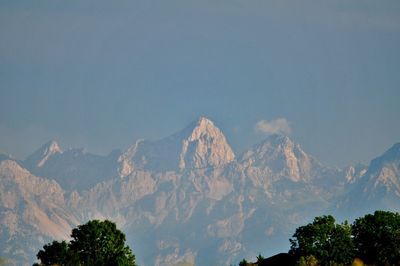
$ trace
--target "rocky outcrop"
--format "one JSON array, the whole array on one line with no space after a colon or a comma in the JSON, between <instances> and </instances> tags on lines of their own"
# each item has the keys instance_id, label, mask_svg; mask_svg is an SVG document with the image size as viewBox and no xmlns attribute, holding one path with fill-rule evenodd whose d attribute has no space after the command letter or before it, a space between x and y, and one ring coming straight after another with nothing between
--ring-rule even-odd
<instances>
[{"instance_id":1,"label":"rocky outcrop","mask_svg":"<svg viewBox=\"0 0 400 266\"><path fill-rule=\"evenodd\" d=\"M9 156L0 157L0 240L4 248L0 256L7 257L16 265L31 265L39 248L48 241L66 239L71 228L92 219L112 219L126 233L128 242L133 249L140 265L170 265L183 264L208 265L225 265L234 264L244 257L252 257L265 250L288 250L288 239L298 225L303 224L315 216L328 211L336 215L342 213L347 206L349 210L376 207L399 210L400 194L400 144L396 145L383 155L372 161L369 167L360 165L343 169L325 167L286 136L273 135L236 158L225 137L212 121L201 118L179 132L158 141L138 141L124 153L114 152L107 156L93 155L82 149L71 149L64 151L54 142L46 144L21 164Z\"/></svg>"},{"instance_id":2,"label":"rocky outcrop","mask_svg":"<svg viewBox=\"0 0 400 266\"><path fill-rule=\"evenodd\" d=\"M183 169L187 168L192 169L198 169L212 167L221 167L234 160L235 156L224 135L211 121L206 118L202 117L196 123L189 136L183 138L181 150L179 157L179 168ZM185 130L186 133L189 130Z\"/></svg>"},{"instance_id":3,"label":"rocky outcrop","mask_svg":"<svg viewBox=\"0 0 400 266\"><path fill-rule=\"evenodd\" d=\"M286 136L280 135L272 135L259 144L244 153L241 157L239 161L244 167L251 168L257 168L269 173L272 176L279 179L284 178L288 179L294 182L304 181L308 181L315 175L313 171L320 167L320 163L302 150L299 144L296 144Z\"/></svg>"},{"instance_id":4,"label":"rocky outcrop","mask_svg":"<svg viewBox=\"0 0 400 266\"><path fill-rule=\"evenodd\" d=\"M122 154L118 151L114 151L107 156L95 155L88 152L84 149L72 149L72 148L62 151L59 145L56 142L52 141L43 146L24 161L23 164L30 172L37 176L47 177L48 178L57 181L66 191L70 192L74 190L81 191L89 189L100 182L113 177L118 173L118 157Z\"/></svg>"},{"instance_id":5,"label":"rocky outcrop","mask_svg":"<svg viewBox=\"0 0 400 266\"><path fill-rule=\"evenodd\" d=\"M32 169L39 168L43 167L48 160L53 156L58 154L62 154L63 151L62 151L60 147L56 141L52 140L45 144L41 147L35 152L27 158L26 159L23 163L28 169Z\"/></svg>"},{"instance_id":6,"label":"rocky outcrop","mask_svg":"<svg viewBox=\"0 0 400 266\"><path fill-rule=\"evenodd\" d=\"M125 152L119 159L120 167L120 176L126 176L136 169L140 170L161 171L168 171L222 167L236 158L233 152L221 130L216 127L213 122L202 116L199 120L193 123L181 131L169 137L156 141L147 141L143 140L139 141Z\"/></svg>"},{"instance_id":7,"label":"rocky outcrop","mask_svg":"<svg viewBox=\"0 0 400 266\"><path fill-rule=\"evenodd\" d=\"M344 205L349 202L360 211L364 211L369 208L382 209L388 209L393 210L399 208L400 190L400 143L393 146L382 155L371 161L370 165L354 183L353 188L349 194L340 204Z\"/></svg>"},{"instance_id":8,"label":"rocky outcrop","mask_svg":"<svg viewBox=\"0 0 400 266\"><path fill-rule=\"evenodd\" d=\"M42 245L51 239L67 239L73 226L77 225L80 222L67 205L64 196L64 191L57 182L32 175L29 171L20 166L16 161L8 160L0 162L0 239L2 246L7 247L2 253L9 259L11 264L22 265L22 261L29 262L33 261L33 252L37 252L37 247Z\"/></svg>"}]
</instances>

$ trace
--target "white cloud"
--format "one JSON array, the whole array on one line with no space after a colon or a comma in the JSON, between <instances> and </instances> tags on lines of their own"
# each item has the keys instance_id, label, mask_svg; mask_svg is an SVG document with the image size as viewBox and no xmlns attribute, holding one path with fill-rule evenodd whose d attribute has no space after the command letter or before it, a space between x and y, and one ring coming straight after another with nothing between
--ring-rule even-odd
<instances>
[{"instance_id":1,"label":"white cloud","mask_svg":"<svg viewBox=\"0 0 400 266\"><path fill-rule=\"evenodd\" d=\"M291 133L291 128L288 121L284 118L278 118L270 121L264 120L260 120L260 121L256 123L255 128L256 132L266 134L283 134L287 135Z\"/></svg>"}]
</instances>

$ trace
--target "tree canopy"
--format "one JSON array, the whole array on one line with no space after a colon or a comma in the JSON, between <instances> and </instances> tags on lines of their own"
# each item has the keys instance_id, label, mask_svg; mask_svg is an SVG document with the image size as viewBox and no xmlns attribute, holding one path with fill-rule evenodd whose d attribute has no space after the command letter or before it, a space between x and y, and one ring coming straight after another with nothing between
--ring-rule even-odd
<instances>
[{"instance_id":1,"label":"tree canopy","mask_svg":"<svg viewBox=\"0 0 400 266\"><path fill-rule=\"evenodd\" d=\"M290 240L291 246L289 253L283 253L264 259L259 255L256 263L248 263L244 259L239 265L261 266L266 265L307 266L347 266L351 265L356 266L366 265L373 266L400 266L400 214L387 211L375 211L374 214L368 214L363 217L356 219L352 225L345 222L338 225L332 215L316 217L313 222L297 228L293 236Z\"/></svg>"},{"instance_id":2,"label":"tree canopy","mask_svg":"<svg viewBox=\"0 0 400 266\"><path fill-rule=\"evenodd\" d=\"M327 265L331 265L332 263L343 264L350 264L353 258L353 244L351 234L351 226L346 222L337 225L333 216L329 215L327 216L316 217L313 222L307 225L297 228L291 240L290 238L291 246L290 253L299 258L313 255L322 266Z\"/></svg>"},{"instance_id":3,"label":"tree canopy","mask_svg":"<svg viewBox=\"0 0 400 266\"><path fill-rule=\"evenodd\" d=\"M353 225L353 232L356 251L356 255L368 264L379 265L400 265L400 214L386 211L377 211L373 214L368 214L361 218L356 219Z\"/></svg>"},{"instance_id":4,"label":"tree canopy","mask_svg":"<svg viewBox=\"0 0 400 266\"><path fill-rule=\"evenodd\" d=\"M60 242L54 241L50 244L46 244L43 249L38 252L37 257L40 261L38 265L42 266L47 265L63 265L67 266L74 265L92 266L96 265L113 266L117 265L132 266L136 266L135 262L135 258L129 246L125 245L125 237L124 233L117 229L115 223L107 220L103 221L93 220L85 224L73 229L71 235L72 239L68 244L64 241Z\"/></svg>"}]
</instances>

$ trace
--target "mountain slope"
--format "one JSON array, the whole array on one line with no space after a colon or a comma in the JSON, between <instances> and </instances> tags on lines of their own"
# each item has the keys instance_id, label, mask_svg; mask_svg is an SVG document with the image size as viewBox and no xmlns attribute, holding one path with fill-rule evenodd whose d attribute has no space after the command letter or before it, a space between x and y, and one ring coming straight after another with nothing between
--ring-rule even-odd
<instances>
[{"instance_id":1,"label":"mountain slope","mask_svg":"<svg viewBox=\"0 0 400 266\"><path fill-rule=\"evenodd\" d=\"M164 171L181 169L196 169L214 167L220 167L234 160L235 156L224 135L209 119L202 117L198 121L193 123L181 131L169 137L156 141L139 141L120 157L119 161L121 165L120 170L121 176L125 176L137 169L143 170Z\"/></svg>"},{"instance_id":2,"label":"mountain slope","mask_svg":"<svg viewBox=\"0 0 400 266\"><path fill-rule=\"evenodd\" d=\"M87 152L83 149L69 149L63 152L56 142L52 141L45 144L38 150L28 157L22 164L34 175L50 178L58 182L65 190L70 191L76 190L81 191L91 188L98 183L116 175L118 171L118 158L121 152L115 151L106 156L95 155Z\"/></svg>"},{"instance_id":3,"label":"mountain slope","mask_svg":"<svg viewBox=\"0 0 400 266\"><path fill-rule=\"evenodd\" d=\"M246 167L255 167L262 168L270 172L274 176L278 178L285 178L295 182L311 180L314 168L320 167L320 163L308 155L301 149L300 145L296 144L286 136L280 135L272 135L256 146L253 149L249 150L242 155L239 162Z\"/></svg>"},{"instance_id":4,"label":"mountain slope","mask_svg":"<svg viewBox=\"0 0 400 266\"><path fill-rule=\"evenodd\" d=\"M58 154L62 154L62 150L61 149L56 141L53 140L46 143L35 152L31 155L26 158L24 162L25 167L29 169L38 169L42 168L47 161L49 159L53 156Z\"/></svg>"},{"instance_id":5,"label":"mountain slope","mask_svg":"<svg viewBox=\"0 0 400 266\"><path fill-rule=\"evenodd\" d=\"M107 156L93 155L81 149L71 149L64 151L54 142L50 142L25 160L22 164L8 156L0 157L0 241L6 248L0 256L12 258L15 265L31 265L36 252L43 244L51 239L59 240L67 237L71 227L91 219L112 219L126 233L128 243L132 247L140 265L175 265L179 263L202 265L227 265L236 263L244 257L254 257L260 252L275 253L288 250L288 240L296 227L307 222L314 217L329 212L347 218L356 210L369 210L373 208L388 208L399 211L400 144L396 145L366 166L358 165L341 169L324 166L286 136L273 135L236 158L223 133L208 119L200 118L178 133L158 141L139 141L124 153L114 152Z\"/></svg>"},{"instance_id":6,"label":"mountain slope","mask_svg":"<svg viewBox=\"0 0 400 266\"><path fill-rule=\"evenodd\" d=\"M362 213L379 209L383 209L399 211L400 207L400 142L394 145L382 155L372 160L365 173L353 184L353 188L350 192L349 195L339 201L339 207L352 212Z\"/></svg>"},{"instance_id":7,"label":"mountain slope","mask_svg":"<svg viewBox=\"0 0 400 266\"><path fill-rule=\"evenodd\" d=\"M34 176L27 170L20 166L17 162L9 160L0 162L0 240L4 248L1 254L20 266L22 261L34 261L33 253L37 251L37 247L42 245L51 239L67 239L72 226L76 225L79 221L67 205L64 196L64 191L56 182Z\"/></svg>"}]
</instances>

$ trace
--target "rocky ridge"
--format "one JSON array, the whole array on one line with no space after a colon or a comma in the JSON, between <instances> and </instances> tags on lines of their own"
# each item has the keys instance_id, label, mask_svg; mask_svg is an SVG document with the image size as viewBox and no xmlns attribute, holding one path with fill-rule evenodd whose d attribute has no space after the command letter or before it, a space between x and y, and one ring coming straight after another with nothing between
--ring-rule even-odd
<instances>
[{"instance_id":1,"label":"rocky ridge","mask_svg":"<svg viewBox=\"0 0 400 266\"><path fill-rule=\"evenodd\" d=\"M220 167L234 160L235 156L224 135L208 118L201 117L197 122L193 123L181 131L161 140L155 141L149 141L139 140L123 154L119 159L121 165L120 170L120 175L124 176L128 175L136 169L144 170L165 171L191 169L199 169L213 167Z\"/></svg>"},{"instance_id":2,"label":"rocky ridge","mask_svg":"<svg viewBox=\"0 0 400 266\"><path fill-rule=\"evenodd\" d=\"M287 251L288 240L295 227L326 211L340 214L358 199L350 197L357 191L368 196L375 195L385 198L381 206L398 210L400 199L398 192L400 161L397 145L382 156L373 161L368 168L360 165L341 169L326 167L304 151L287 136L273 135L236 157L222 132L208 118L201 118L179 132L159 141L139 141L123 153L115 152L107 156L99 156L77 149L62 151L58 144L52 142L44 146L21 163L8 157L0 161L0 218L3 225L0 229L1 243L8 247L1 255L11 259L17 265L31 265L36 251L45 243L53 239L67 238L71 227L91 219L112 219L123 229L141 265L176 265L183 263L202 265L228 265L257 254L262 251Z\"/></svg>"}]
</instances>

